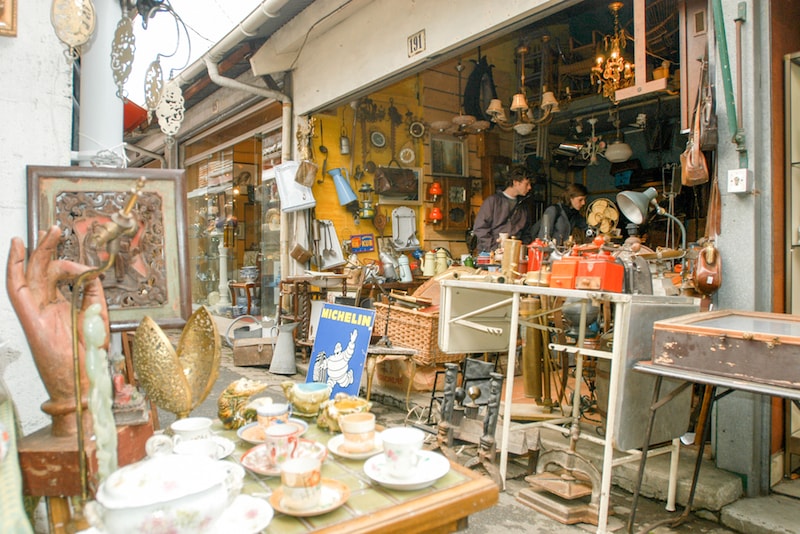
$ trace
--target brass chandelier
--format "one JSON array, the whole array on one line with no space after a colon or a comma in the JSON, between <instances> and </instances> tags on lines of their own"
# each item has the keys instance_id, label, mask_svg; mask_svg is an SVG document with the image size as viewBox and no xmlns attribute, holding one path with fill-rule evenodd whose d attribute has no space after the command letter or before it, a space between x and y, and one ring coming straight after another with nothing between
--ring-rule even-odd
<instances>
[{"instance_id":1,"label":"brass chandelier","mask_svg":"<svg viewBox=\"0 0 800 534\"><path fill-rule=\"evenodd\" d=\"M622 54L626 47L628 40L633 38L619 25L619 11L623 6L623 2L612 2L609 7L614 19L614 34L604 36L603 47L603 52L597 55L595 64L591 70L591 81L593 85L597 85L597 92L616 102L616 91L633 85L634 81L634 64L626 60Z\"/></svg>"}]
</instances>

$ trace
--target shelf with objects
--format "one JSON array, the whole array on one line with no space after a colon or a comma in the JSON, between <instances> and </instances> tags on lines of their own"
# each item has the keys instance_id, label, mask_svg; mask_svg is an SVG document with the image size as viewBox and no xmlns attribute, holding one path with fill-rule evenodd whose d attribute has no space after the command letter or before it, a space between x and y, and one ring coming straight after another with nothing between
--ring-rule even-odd
<instances>
[{"instance_id":1,"label":"shelf with objects","mask_svg":"<svg viewBox=\"0 0 800 534\"><path fill-rule=\"evenodd\" d=\"M196 187L188 193L188 201L190 224L189 230L190 274L192 281L192 301L194 305L207 305L216 313L233 317L244 314L259 313L261 288L258 282L261 268L262 246L260 233L262 216L261 203L257 190L259 181L257 165L233 161L233 151L221 151L198 163L187 167Z\"/></svg>"}]
</instances>

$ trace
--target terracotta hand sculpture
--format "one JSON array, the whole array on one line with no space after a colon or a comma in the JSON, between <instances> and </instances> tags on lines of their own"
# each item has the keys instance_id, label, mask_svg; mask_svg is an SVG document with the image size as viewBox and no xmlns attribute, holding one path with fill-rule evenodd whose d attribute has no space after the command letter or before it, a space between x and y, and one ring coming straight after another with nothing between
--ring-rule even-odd
<instances>
[{"instance_id":1,"label":"terracotta hand sculpture","mask_svg":"<svg viewBox=\"0 0 800 534\"><path fill-rule=\"evenodd\" d=\"M38 247L31 253L26 269L25 262L25 248L20 238L12 238L7 266L7 289L10 300L20 320L40 375L51 398L42 405L42 410L53 418L52 432L54 436L75 435L77 431L72 345L71 302L57 289L57 284L61 281L75 278L92 268L70 261L54 259L62 231L54 225L46 232L40 233ZM83 322L84 313L93 303L101 304L100 316L108 330L108 313L102 283L96 278L87 282L83 289L83 299L78 318L79 327ZM88 390L88 379L82 364L81 379L83 405L87 406L85 395ZM79 357L82 363L85 357L85 346L83 340L79 338ZM83 417L85 427L90 425L92 417Z\"/></svg>"}]
</instances>

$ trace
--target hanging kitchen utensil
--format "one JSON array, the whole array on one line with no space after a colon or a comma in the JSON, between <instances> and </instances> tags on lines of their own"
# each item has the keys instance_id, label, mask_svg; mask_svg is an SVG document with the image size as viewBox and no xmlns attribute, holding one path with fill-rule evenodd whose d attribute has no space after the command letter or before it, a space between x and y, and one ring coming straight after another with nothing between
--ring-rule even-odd
<instances>
[{"instance_id":1,"label":"hanging kitchen utensil","mask_svg":"<svg viewBox=\"0 0 800 534\"><path fill-rule=\"evenodd\" d=\"M379 206L376 206L376 213L373 222L375 228L379 233L379 235L382 239L384 236L384 231L387 224L387 219L385 211L381 210Z\"/></svg>"},{"instance_id":2,"label":"hanging kitchen utensil","mask_svg":"<svg viewBox=\"0 0 800 534\"><path fill-rule=\"evenodd\" d=\"M335 268L346 264L341 246L333 221L329 220L319 220L322 237L325 243L323 251L321 269L324 270Z\"/></svg>"},{"instance_id":3,"label":"hanging kitchen utensil","mask_svg":"<svg viewBox=\"0 0 800 534\"><path fill-rule=\"evenodd\" d=\"M388 112L390 123L390 141L391 159L388 166L393 162L400 166L395 159L397 155L396 146L396 129L398 125L402 124L403 118L393 103L393 98L390 98L390 107L388 108Z\"/></svg>"},{"instance_id":4,"label":"hanging kitchen utensil","mask_svg":"<svg viewBox=\"0 0 800 534\"><path fill-rule=\"evenodd\" d=\"M321 178L317 182L318 184L322 184L327 171L327 167L328 149L324 144L323 129L323 124L320 119L320 143L319 150L321 154L323 154L324 158L322 166Z\"/></svg>"},{"instance_id":5,"label":"hanging kitchen utensil","mask_svg":"<svg viewBox=\"0 0 800 534\"><path fill-rule=\"evenodd\" d=\"M350 142L347 133L345 122L345 113L343 109L342 118L342 123L340 141L340 155L350 155Z\"/></svg>"}]
</instances>

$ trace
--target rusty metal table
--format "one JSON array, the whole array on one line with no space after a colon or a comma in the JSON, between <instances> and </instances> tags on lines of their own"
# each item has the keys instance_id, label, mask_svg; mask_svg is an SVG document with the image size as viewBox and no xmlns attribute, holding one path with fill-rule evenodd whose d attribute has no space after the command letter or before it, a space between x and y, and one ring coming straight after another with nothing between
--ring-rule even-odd
<instances>
[{"instance_id":1,"label":"rusty metal table","mask_svg":"<svg viewBox=\"0 0 800 534\"><path fill-rule=\"evenodd\" d=\"M711 414L710 403L736 390L800 401L800 389L778 386L757 381L709 373L666 365L655 364L651 361L643 361L635 364L633 370L656 376L653 395L653 402L650 408L651 415L643 442L643 452L640 462L638 478L635 486L628 526L629 533L635 520L636 509L646 462L649 433L656 410L673 399L671 395L660 397L660 389L663 378L670 378L682 380L688 385L694 383L706 385L706 394L703 400L704 421L698 421L698 425L702 424L703 430L708 429ZM683 515L677 519L679 523L690 512L704 449L705 439L704 435L696 436L700 443L689 498ZM715 392L717 386L728 389L717 397Z\"/></svg>"},{"instance_id":2,"label":"rusty metal table","mask_svg":"<svg viewBox=\"0 0 800 534\"><path fill-rule=\"evenodd\" d=\"M488 478L451 462L450 472L430 487L413 491L400 491L387 489L371 481L363 471L365 461L340 458L329 453L322 467L322 477L335 479L347 485L351 495L344 505L323 515L305 518L294 517L277 512L265 532L278 534L316 532L320 533L419 532L452 532L465 528L470 514L490 507L497 503L499 496L499 487ZM280 477L261 476L247 471L243 493L266 499L280 484ZM229 458L237 462L252 445L238 440L235 431L218 430L218 434L236 442L236 450ZM313 420L309 420L309 428L303 437L325 443L335 435L318 428Z\"/></svg>"}]
</instances>

